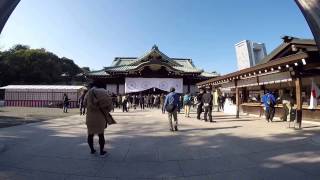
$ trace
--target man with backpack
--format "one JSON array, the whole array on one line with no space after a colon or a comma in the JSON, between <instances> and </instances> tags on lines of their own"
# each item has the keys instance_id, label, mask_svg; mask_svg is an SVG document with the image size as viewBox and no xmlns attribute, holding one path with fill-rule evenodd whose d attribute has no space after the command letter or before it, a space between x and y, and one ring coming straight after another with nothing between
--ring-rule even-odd
<instances>
[{"instance_id":1,"label":"man with backpack","mask_svg":"<svg viewBox=\"0 0 320 180\"><path fill-rule=\"evenodd\" d=\"M276 103L276 100L274 96L271 91L267 91L267 93L262 97L262 101L264 105L265 109L265 115L266 119L268 122L273 121L273 119L275 112L275 107L274 107Z\"/></svg>"},{"instance_id":2,"label":"man with backpack","mask_svg":"<svg viewBox=\"0 0 320 180\"><path fill-rule=\"evenodd\" d=\"M168 116L170 129L172 131L178 131L178 127L177 111L179 107L179 98L178 94L175 93L175 88L171 87L173 88L170 88L170 92L166 97L164 104L164 106L167 112L168 112ZM172 115L174 119L174 126L173 124L172 119Z\"/></svg>"}]
</instances>

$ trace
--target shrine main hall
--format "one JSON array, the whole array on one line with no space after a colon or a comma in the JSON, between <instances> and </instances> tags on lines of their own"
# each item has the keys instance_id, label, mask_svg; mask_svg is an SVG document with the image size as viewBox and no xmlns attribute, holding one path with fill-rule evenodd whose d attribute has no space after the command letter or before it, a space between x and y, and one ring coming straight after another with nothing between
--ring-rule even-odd
<instances>
[{"instance_id":1,"label":"shrine main hall","mask_svg":"<svg viewBox=\"0 0 320 180\"><path fill-rule=\"evenodd\" d=\"M168 92L171 87L175 87L177 93L185 93L187 92L194 93L198 91L196 83L218 76L217 72L210 73L196 67L191 59L183 58L172 58L160 51L158 47L155 44L149 51L140 57L116 57L111 65L99 71L92 71L86 74L86 76L89 80L105 84L106 89L111 93L119 94L134 93L139 93L143 92L150 93Z\"/></svg>"}]
</instances>

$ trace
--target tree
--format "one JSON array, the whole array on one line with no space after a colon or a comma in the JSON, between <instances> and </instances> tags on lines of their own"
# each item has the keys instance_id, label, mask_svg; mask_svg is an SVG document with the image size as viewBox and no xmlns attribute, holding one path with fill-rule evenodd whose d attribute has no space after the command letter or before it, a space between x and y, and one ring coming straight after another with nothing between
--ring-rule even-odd
<instances>
[{"instance_id":1,"label":"tree","mask_svg":"<svg viewBox=\"0 0 320 180\"><path fill-rule=\"evenodd\" d=\"M60 58L55 54L44 49L30 49L30 47L25 45L17 45L6 51L0 53L0 86L11 84L57 84L65 82L62 76L61 78L61 74L66 73L70 75L71 77L83 71L74 63L74 61L65 57Z\"/></svg>"}]
</instances>

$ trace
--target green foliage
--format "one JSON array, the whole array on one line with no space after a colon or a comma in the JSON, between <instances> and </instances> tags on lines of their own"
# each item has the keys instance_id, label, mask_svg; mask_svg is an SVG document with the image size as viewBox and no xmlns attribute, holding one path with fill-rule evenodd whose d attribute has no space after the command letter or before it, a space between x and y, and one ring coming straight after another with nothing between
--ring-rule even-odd
<instances>
[{"instance_id":1,"label":"green foliage","mask_svg":"<svg viewBox=\"0 0 320 180\"><path fill-rule=\"evenodd\" d=\"M63 77L60 75L64 73L69 75L69 78L74 76L82 71L72 60L64 57L60 58L56 55L44 49L32 49L28 46L22 45L17 45L6 51L0 52L0 86L11 84L53 84L62 83L66 81L65 77Z\"/></svg>"}]
</instances>

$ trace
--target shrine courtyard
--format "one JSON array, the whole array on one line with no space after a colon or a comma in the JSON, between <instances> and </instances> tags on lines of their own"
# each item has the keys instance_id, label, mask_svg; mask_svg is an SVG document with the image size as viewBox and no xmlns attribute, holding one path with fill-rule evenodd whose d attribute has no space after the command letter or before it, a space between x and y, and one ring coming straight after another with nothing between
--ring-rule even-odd
<instances>
[{"instance_id":1,"label":"shrine courtyard","mask_svg":"<svg viewBox=\"0 0 320 180\"><path fill-rule=\"evenodd\" d=\"M74 115L39 122L3 128L0 129L0 179L50 180L54 179L79 180L98 180L165 179L180 180L233 179L237 180L260 179L320 179L320 125L303 123L303 130L290 129L287 122L277 122L269 123L257 117L241 116L238 120L232 115L214 112L214 119L217 123L208 123L196 120L195 113L191 114L191 118L185 118L183 114L179 114L179 132L170 132L166 115L161 114L160 110L147 110L143 111L139 110L124 113L117 110L112 114L118 123L107 128L105 134L107 142L106 148L110 154L107 158L89 154L89 150L86 140L86 127L84 123L85 116ZM98 145L96 138L94 145Z\"/></svg>"}]
</instances>

